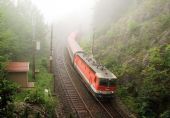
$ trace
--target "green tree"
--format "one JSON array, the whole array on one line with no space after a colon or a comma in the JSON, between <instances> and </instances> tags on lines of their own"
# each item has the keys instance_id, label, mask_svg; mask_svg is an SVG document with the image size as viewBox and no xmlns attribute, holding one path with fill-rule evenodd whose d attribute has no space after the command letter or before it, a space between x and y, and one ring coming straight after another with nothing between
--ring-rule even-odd
<instances>
[{"instance_id":1,"label":"green tree","mask_svg":"<svg viewBox=\"0 0 170 118\"><path fill-rule=\"evenodd\" d=\"M117 92L129 109L138 114L138 116L151 118L164 117L166 118L169 114L170 104L169 98L170 84L170 49L169 45L170 35L170 12L169 14L170 8L167 4L169 4L170 2L169 0L122 0L118 1L112 0L99 0L94 10L94 19L93 19L96 32L95 43L95 53L94 57L111 70L118 78L118 88ZM88 48L88 46L81 45L86 48Z\"/></svg>"},{"instance_id":2,"label":"green tree","mask_svg":"<svg viewBox=\"0 0 170 118\"><path fill-rule=\"evenodd\" d=\"M150 49L149 54L149 63L147 67L143 70L144 79L142 91L140 95L140 96L142 99L142 111L146 111L143 114L147 116L148 116L146 108L147 109L156 115L154 116L158 117L160 114L161 113L165 112L170 106L170 83L170 63L169 65L170 60L169 55L170 57L170 45L165 45L163 46L162 46Z\"/></svg>"},{"instance_id":3,"label":"green tree","mask_svg":"<svg viewBox=\"0 0 170 118\"><path fill-rule=\"evenodd\" d=\"M46 48L45 48L47 44L45 39L46 31L46 26L44 23L42 15L40 13L34 5L28 0L18 0L18 4L17 8L10 0L2 0L0 6L0 51L0 55L3 55L8 54L10 59L15 60L26 60L28 61L29 59L27 55L32 55L33 42L32 38L33 33L33 29L35 29L34 31L35 35L35 39L40 41L42 45L40 46L45 47L40 52L41 54L45 54L41 52L47 51L46 50Z\"/></svg>"}]
</instances>

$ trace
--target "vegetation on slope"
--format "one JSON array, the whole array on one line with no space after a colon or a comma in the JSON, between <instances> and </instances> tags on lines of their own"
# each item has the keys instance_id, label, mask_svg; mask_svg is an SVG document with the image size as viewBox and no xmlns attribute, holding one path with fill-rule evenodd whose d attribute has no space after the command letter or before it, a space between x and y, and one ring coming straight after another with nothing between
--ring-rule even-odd
<instances>
[{"instance_id":1,"label":"vegetation on slope","mask_svg":"<svg viewBox=\"0 0 170 118\"><path fill-rule=\"evenodd\" d=\"M0 3L0 117L35 117L54 117L55 103L51 95L51 89L52 75L47 72L47 64L48 48L48 44L45 37L46 37L47 31L46 32L47 27L44 22L42 16L35 6L28 0L18 0L18 5L16 6L9 0L1 0ZM7 74L5 71L6 66L9 61L29 61L32 67L32 56L33 50L35 43L33 40L33 28L34 26L35 39L41 42L41 50L36 51L36 67L41 71L36 76L35 88L28 90L20 90L17 85L5 79ZM48 88L48 93L43 91Z\"/></svg>"},{"instance_id":2,"label":"vegetation on slope","mask_svg":"<svg viewBox=\"0 0 170 118\"><path fill-rule=\"evenodd\" d=\"M157 118L155 117L168 118L170 115L170 50L170 0L129 0L132 4L123 4L123 0L118 1L114 0L108 0L104 1L100 0L96 7L95 12L98 17L93 19L95 23L97 19L97 24L95 24L94 55L97 60L103 64L113 72L118 78L118 89L117 94L123 101L128 107L131 111L135 113L138 117ZM118 5L114 3L119 3L120 8L114 11L110 10L116 5ZM82 45L86 50L89 50L90 46ZM119 17L114 17L115 12L119 13ZM98 7L105 3L104 7ZM108 18L105 13L109 14ZM104 20L106 19L110 19L110 21ZM105 17L99 17L104 15L104 13ZM83 39L82 43L86 41ZM87 45L90 42L86 42ZM123 6L123 10L121 9ZM111 17L109 16L114 15Z\"/></svg>"}]
</instances>

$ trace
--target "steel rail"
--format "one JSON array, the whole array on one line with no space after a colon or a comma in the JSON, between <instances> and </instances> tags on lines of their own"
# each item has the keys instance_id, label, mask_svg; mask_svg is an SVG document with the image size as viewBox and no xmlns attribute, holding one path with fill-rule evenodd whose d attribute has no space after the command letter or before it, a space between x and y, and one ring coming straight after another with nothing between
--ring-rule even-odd
<instances>
[{"instance_id":1,"label":"steel rail","mask_svg":"<svg viewBox=\"0 0 170 118\"><path fill-rule=\"evenodd\" d=\"M57 62L56 62L57 64L60 68L59 76L62 78L61 80L65 87L65 91L67 94L72 105L70 106L74 106L71 108L75 110L77 115L80 117L81 117L81 113L82 111L86 111L87 112L86 116L88 113L88 117L94 118L94 117L90 111L82 98L75 85L66 67L65 60L64 62L65 58L64 55L58 55L57 58ZM64 78L65 78L62 74L61 72L63 72L61 71L65 72L63 71L64 69L67 74L69 79L67 79L67 83ZM62 54L64 54L64 50L63 53L59 52ZM72 94L70 93L71 91L72 93ZM69 87L68 85L69 82ZM74 95L73 93L74 90Z\"/></svg>"},{"instance_id":2,"label":"steel rail","mask_svg":"<svg viewBox=\"0 0 170 118\"><path fill-rule=\"evenodd\" d=\"M68 75L75 89L83 103L88 111L92 118L95 118L90 111L84 101L77 89L76 86L73 81L72 78L69 73L68 68L67 70L66 64L64 60L64 64L64 65ZM63 57L65 61L65 59L65 56L63 54Z\"/></svg>"},{"instance_id":3,"label":"steel rail","mask_svg":"<svg viewBox=\"0 0 170 118\"><path fill-rule=\"evenodd\" d=\"M80 80L86 87L90 92L92 94L96 101L99 103L99 104L104 109L104 111L106 111L107 114L110 116L110 118L115 118L115 116L111 115L114 114L109 112L109 110L107 109L109 107L105 105L99 99L96 98L96 96L93 95L93 93L91 91L88 86L86 85L86 83L84 82L84 80L80 79ZM117 114L116 115L119 115L119 118L125 118L121 113L118 112L116 109L113 109L115 113L116 112ZM77 71L75 71L75 70L70 63L67 64L70 66L70 67L74 72L77 73ZM109 106L111 108L111 106ZM113 108L113 107L112 107Z\"/></svg>"}]
</instances>

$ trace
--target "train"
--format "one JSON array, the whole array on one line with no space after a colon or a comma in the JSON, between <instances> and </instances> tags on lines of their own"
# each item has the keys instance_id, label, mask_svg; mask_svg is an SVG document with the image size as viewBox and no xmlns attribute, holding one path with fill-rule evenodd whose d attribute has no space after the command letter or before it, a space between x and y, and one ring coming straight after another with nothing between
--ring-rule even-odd
<instances>
[{"instance_id":1,"label":"train","mask_svg":"<svg viewBox=\"0 0 170 118\"><path fill-rule=\"evenodd\" d=\"M75 69L80 75L83 81L90 91L96 98L103 99L109 99L113 98L116 90L116 83L117 77L111 72L103 66L101 64L97 63L95 59L86 54L76 41L78 34L77 32L73 32L69 34L67 41L67 49L72 63Z\"/></svg>"}]
</instances>

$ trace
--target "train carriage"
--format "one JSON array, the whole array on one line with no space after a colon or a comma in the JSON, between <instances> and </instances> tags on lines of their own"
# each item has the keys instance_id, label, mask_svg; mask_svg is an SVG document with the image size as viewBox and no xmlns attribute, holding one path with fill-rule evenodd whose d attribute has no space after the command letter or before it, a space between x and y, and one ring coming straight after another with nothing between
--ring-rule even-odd
<instances>
[{"instance_id":1,"label":"train carriage","mask_svg":"<svg viewBox=\"0 0 170 118\"><path fill-rule=\"evenodd\" d=\"M116 90L116 79L117 79L115 75L109 71L109 70L102 66L97 63L94 58L90 57L84 53L84 52L81 48L77 43L75 40L76 36L76 33L72 33L68 38L68 43L67 48L74 66L78 72L81 76L88 87L92 91L93 95L94 95L99 98L112 98Z\"/></svg>"},{"instance_id":2,"label":"train carriage","mask_svg":"<svg viewBox=\"0 0 170 118\"><path fill-rule=\"evenodd\" d=\"M78 33L74 32L70 34L67 41L67 48L69 52L71 59L71 60L73 64L73 59L75 54L79 52L83 52L82 48L79 46L75 40L77 36L77 34Z\"/></svg>"}]
</instances>

